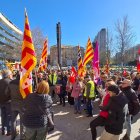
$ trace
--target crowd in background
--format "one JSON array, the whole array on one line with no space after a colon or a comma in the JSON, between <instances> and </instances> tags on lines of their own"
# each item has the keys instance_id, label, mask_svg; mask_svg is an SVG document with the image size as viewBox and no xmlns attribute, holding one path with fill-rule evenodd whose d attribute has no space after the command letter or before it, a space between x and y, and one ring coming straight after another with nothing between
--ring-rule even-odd
<instances>
[{"instance_id":1,"label":"crowd in background","mask_svg":"<svg viewBox=\"0 0 140 140\"><path fill-rule=\"evenodd\" d=\"M100 77L96 83L94 77L94 73L88 70L84 77L75 76L75 82L71 81L71 70L55 70L47 70L44 72L33 72L33 93L28 95L24 100L20 93L19 88L20 76L18 71L13 77L12 71L8 70L3 71L1 75L0 86L0 97L1 119L2 126L1 130L1 134L7 136L11 135L11 140L15 139L18 133L16 128L17 124L17 116L20 115L20 139L29 140L43 140L47 139L48 125L49 123L54 127L53 119L52 104L59 104L63 106L63 107L67 107L66 102L67 100L70 105L73 105L74 110L74 114L85 114L82 112L86 112L86 117L92 117L94 113L94 102L97 98L100 104L99 105L100 112L97 118L93 119L90 124L92 139L96 140L97 135L96 128L98 126L104 126L104 130L99 140L119 140L120 134L121 134L126 123L127 131L122 140L129 140L131 133L131 125L132 117L136 115L139 111L140 91L140 73L135 72L129 73L122 73L117 71L111 72L107 74L105 72L101 72Z\"/></svg>"}]
</instances>

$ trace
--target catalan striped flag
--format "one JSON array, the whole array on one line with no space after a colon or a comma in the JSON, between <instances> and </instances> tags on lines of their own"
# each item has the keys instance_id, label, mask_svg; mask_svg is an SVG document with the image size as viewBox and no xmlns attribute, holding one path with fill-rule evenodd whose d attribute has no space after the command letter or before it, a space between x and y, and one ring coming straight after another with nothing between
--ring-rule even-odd
<instances>
[{"instance_id":1,"label":"catalan striped flag","mask_svg":"<svg viewBox=\"0 0 140 140\"><path fill-rule=\"evenodd\" d=\"M25 98L28 94L32 93L32 70L35 68L37 61L36 59L34 46L32 40L31 32L30 30L29 23L26 11L25 12L25 22L24 33L22 46L21 63L20 81L20 91L23 98Z\"/></svg>"},{"instance_id":2,"label":"catalan striped flag","mask_svg":"<svg viewBox=\"0 0 140 140\"><path fill-rule=\"evenodd\" d=\"M92 60L94 55L94 52L92 44L90 39L89 37L87 44L85 55L84 54L83 66L87 66L85 65Z\"/></svg>"},{"instance_id":3,"label":"catalan striped flag","mask_svg":"<svg viewBox=\"0 0 140 140\"><path fill-rule=\"evenodd\" d=\"M43 71L46 70L47 66L47 61L48 47L48 40L47 38L44 42L44 44L43 48L40 62L39 67L39 71Z\"/></svg>"},{"instance_id":4,"label":"catalan striped flag","mask_svg":"<svg viewBox=\"0 0 140 140\"><path fill-rule=\"evenodd\" d=\"M83 66L82 58L81 53L80 46L78 46L78 75L81 76L81 74Z\"/></svg>"}]
</instances>

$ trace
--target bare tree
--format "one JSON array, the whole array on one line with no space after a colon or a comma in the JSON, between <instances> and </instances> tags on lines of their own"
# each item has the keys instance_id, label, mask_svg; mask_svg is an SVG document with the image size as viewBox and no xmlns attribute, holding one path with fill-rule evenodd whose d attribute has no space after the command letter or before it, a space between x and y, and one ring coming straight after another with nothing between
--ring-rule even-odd
<instances>
[{"instance_id":1,"label":"bare tree","mask_svg":"<svg viewBox=\"0 0 140 140\"><path fill-rule=\"evenodd\" d=\"M37 60L39 63L40 60L42 51L43 45L45 38L42 31L39 27L37 27L33 29L32 32L33 41L35 49L35 51L37 56Z\"/></svg>"},{"instance_id":2,"label":"bare tree","mask_svg":"<svg viewBox=\"0 0 140 140\"><path fill-rule=\"evenodd\" d=\"M111 32L107 29L107 35L106 39L107 37L106 42L106 57L109 63L111 63L112 60L111 59L115 52L116 51L113 45L113 36Z\"/></svg>"},{"instance_id":3,"label":"bare tree","mask_svg":"<svg viewBox=\"0 0 140 140\"><path fill-rule=\"evenodd\" d=\"M125 53L128 48L132 46L134 37L134 33L132 32L132 28L129 23L128 18L127 16L124 16L122 20L118 20L115 24L116 33L117 33L116 37L117 41L117 46L119 53L120 51L120 57L121 55L120 59L122 67L123 68L124 63Z\"/></svg>"}]
</instances>

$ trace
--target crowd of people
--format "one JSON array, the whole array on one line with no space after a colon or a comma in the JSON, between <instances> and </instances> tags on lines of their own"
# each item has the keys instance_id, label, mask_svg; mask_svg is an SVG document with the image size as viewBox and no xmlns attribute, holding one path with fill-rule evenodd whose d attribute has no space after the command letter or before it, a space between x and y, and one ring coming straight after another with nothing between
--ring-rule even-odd
<instances>
[{"instance_id":1,"label":"crowd of people","mask_svg":"<svg viewBox=\"0 0 140 140\"><path fill-rule=\"evenodd\" d=\"M119 140L125 124L127 129L125 136L124 134L122 140L130 140L131 130L131 123L133 116L139 113L140 107L140 73L135 72L124 74L117 71L106 74L105 72L101 72L100 77L95 81L93 72L87 71L84 77L75 77L75 82L71 81L71 70L51 70L47 70L44 72L33 73L33 93L28 95L24 100L22 97L19 89L20 75L18 71L14 76L10 70L4 70L1 75L0 86L0 97L1 119L1 134L7 136L11 135L11 140L14 140L19 132L18 132L16 128L17 124L17 117L19 114L20 120L20 140L47 140L48 125L54 127L52 105L55 104L59 104L66 108L66 99L70 105L73 105L73 110L74 114L85 114L84 111L86 112L86 117L92 117L94 113L94 101L98 98L100 102L99 107L100 112L98 116L92 120L89 125L91 129L92 139L96 140L97 136L96 127L100 126L104 127L104 131L101 135L100 140Z\"/></svg>"}]
</instances>

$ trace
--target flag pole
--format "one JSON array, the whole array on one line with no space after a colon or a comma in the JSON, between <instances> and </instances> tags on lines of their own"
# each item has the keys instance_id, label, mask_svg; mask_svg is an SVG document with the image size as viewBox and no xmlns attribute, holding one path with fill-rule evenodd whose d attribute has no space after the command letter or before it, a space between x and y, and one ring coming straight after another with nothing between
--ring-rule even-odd
<instances>
[{"instance_id":1,"label":"flag pole","mask_svg":"<svg viewBox=\"0 0 140 140\"><path fill-rule=\"evenodd\" d=\"M36 88L38 85L38 79L37 74L37 70L35 70L35 76L36 84Z\"/></svg>"}]
</instances>

